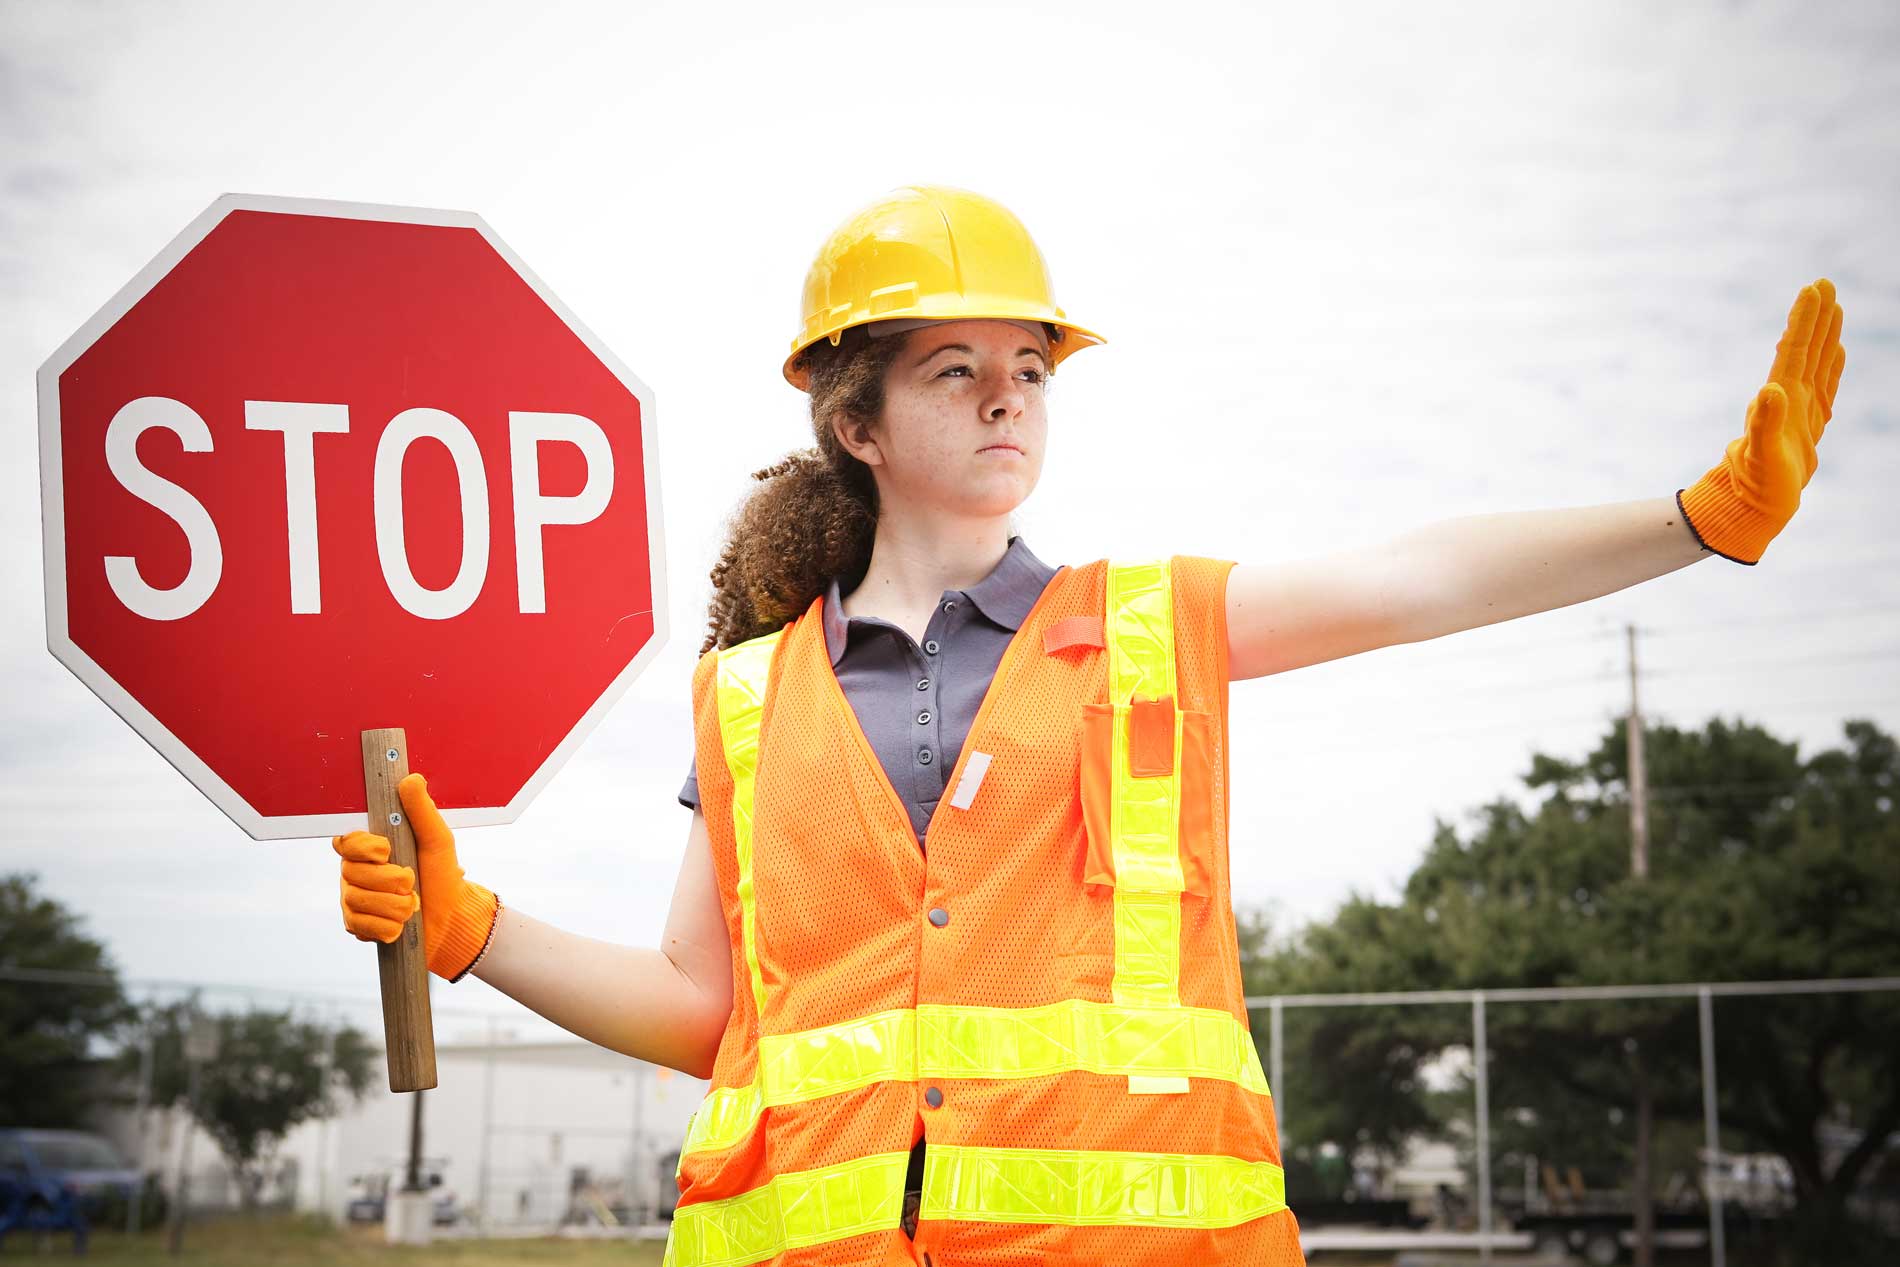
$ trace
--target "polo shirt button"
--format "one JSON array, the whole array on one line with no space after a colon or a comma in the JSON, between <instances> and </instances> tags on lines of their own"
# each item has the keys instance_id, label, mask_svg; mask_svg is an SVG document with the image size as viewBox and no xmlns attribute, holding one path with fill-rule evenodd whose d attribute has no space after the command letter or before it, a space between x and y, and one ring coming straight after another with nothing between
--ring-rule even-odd
<instances>
[{"instance_id":1,"label":"polo shirt button","mask_svg":"<svg viewBox=\"0 0 1900 1267\"><path fill-rule=\"evenodd\" d=\"M949 921L949 914L947 910L941 907L931 908L928 914L929 922L938 927L944 927Z\"/></svg>"},{"instance_id":2,"label":"polo shirt button","mask_svg":"<svg viewBox=\"0 0 1900 1267\"><path fill-rule=\"evenodd\" d=\"M943 604L943 610L946 612L954 611L957 606L956 601L953 600L947 601Z\"/></svg>"},{"instance_id":3,"label":"polo shirt button","mask_svg":"<svg viewBox=\"0 0 1900 1267\"><path fill-rule=\"evenodd\" d=\"M934 655L938 653L939 649L939 643L935 640L927 640L924 644L924 649L927 654Z\"/></svg>"},{"instance_id":4,"label":"polo shirt button","mask_svg":"<svg viewBox=\"0 0 1900 1267\"><path fill-rule=\"evenodd\" d=\"M931 683L931 678L925 677L918 680L915 688L921 691L928 689Z\"/></svg>"},{"instance_id":5,"label":"polo shirt button","mask_svg":"<svg viewBox=\"0 0 1900 1267\"><path fill-rule=\"evenodd\" d=\"M930 750L926 748L920 750L918 756L918 760L920 764L926 765L930 764L933 758Z\"/></svg>"},{"instance_id":6,"label":"polo shirt button","mask_svg":"<svg viewBox=\"0 0 1900 1267\"><path fill-rule=\"evenodd\" d=\"M934 1086L926 1089L924 1099L931 1108L940 1107L943 1101L943 1095L940 1089Z\"/></svg>"},{"instance_id":7,"label":"polo shirt button","mask_svg":"<svg viewBox=\"0 0 1900 1267\"><path fill-rule=\"evenodd\" d=\"M931 714L927 709L919 713L916 720L920 724L928 724L931 718Z\"/></svg>"}]
</instances>

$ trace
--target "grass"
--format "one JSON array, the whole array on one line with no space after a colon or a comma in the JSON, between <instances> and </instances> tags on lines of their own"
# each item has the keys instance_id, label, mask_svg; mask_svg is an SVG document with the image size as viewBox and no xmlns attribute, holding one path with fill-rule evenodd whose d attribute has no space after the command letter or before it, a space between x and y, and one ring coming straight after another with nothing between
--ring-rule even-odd
<instances>
[{"instance_id":1,"label":"grass","mask_svg":"<svg viewBox=\"0 0 1900 1267\"><path fill-rule=\"evenodd\" d=\"M202 1216L186 1226L181 1256L171 1257L166 1229L158 1228L128 1239L121 1231L95 1229L85 1261L103 1267L203 1264L207 1267L278 1267L350 1267L375 1263L388 1267L434 1267L438 1264L465 1264L471 1267L532 1267L543 1263L566 1267L659 1267L663 1254L663 1240L597 1240L548 1237L530 1239L446 1240L424 1247L385 1245L381 1225L340 1225L323 1216L270 1214L255 1216ZM65 1233L37 1234L17 1231L7 1234L0 1262L34 1259L42 1263L72 1258L72 1236ZM1392 1254L1328 1253L1313 1256L1318 1267L1386 1267L1394 1261ZM1661 1257L1662 1262L1701 1263L1707 1259L1700 1253ZM1765 1261L1731 1252L1730 1263Z\"/></svg>"},{"instance_id":2,"label":"grass","mask_svg":"<svg viewBox=\"0 0 1900 1267\"><path fill-rule=\"evenodd\" d=\"M345 1267L356 1264L382 1264L424 1267L450 1263L484 1267L517 1267L557 1263L564 1267L659 1267L664 1241L585 1240L556 1238L439 1241L427 1247L386 1245L381 1225L340 1225L323 1216L203 1217L186 1225L181 1256L171 1257L166 1229L146 1231L131 1239L116 1231L94 1229L85 1261L104 1266L190 1262L215 1267L254 1267L262 1263L317 1267ZM71 1234L15 1232L7 1234L0 1260L71 1258Z\"/></svg>"}]
</instances>

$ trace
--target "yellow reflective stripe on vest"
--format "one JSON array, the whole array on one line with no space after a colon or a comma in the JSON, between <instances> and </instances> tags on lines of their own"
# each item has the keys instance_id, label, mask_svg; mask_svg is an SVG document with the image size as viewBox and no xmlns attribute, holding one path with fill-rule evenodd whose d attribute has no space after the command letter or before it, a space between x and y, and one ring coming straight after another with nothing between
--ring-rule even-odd
<instances>
[{"instance_id":1,"label":"yellow reflective stripe on vest","mask_svg":"<svg viewBox=\"0 0 1900 1267\"><path fill-rule=\"evenodd\" d=\"M931 1143L926 1152L920 1219L1106 1226L1159 1226L1203 1229L1228 1227L1286 1210L1282 1168L1266 1161L1250 1162L1223 1155L1208 1155L970 1147Z\"/></svg>"},{"instance_id":2,"label":"yellow reflective stripe on vest","mask_svg":"<svg viewBox=\"0 0 1900 1267\"><path fill-rule=\"evenodd\" d=\"M1107 644L1110 695L1113 702L1126 703L1137 693L1155 699L1176 693L1170 566L1166 560L1109 564L1106 577L1105 640Z\"/></svg>"},{"instance_id":3,"label":"yellow reflective stripe on vest","mask_svg":"<svg viewBox=\"0 0 1900 1267\"><path fill-rule=\"evenodd\" d=\"M734 1267L769 1259L789 1249L807 1247L875 1231L899 1229L908 1156L907 1150L863 1157L835 1166L778 1175L763 1185L734 1197L682 1206L675 1211L663 1261L664 1267Z\"/></svg>"},{"instance_id":4,"label":"yellow reflective stripe on vest","mask_svg":"<svg viewBox=\"0 0 1900 1267\"><path fill-rule=\"evenodd\" d=\"M733 1147L750 1131L764 1107L804 1102L881 1081L912 1082L931 1077L1015 1079L1078 1071L1135 1078L1209 1078L1233 1083L1253 1093L1270 1094L1250 1031L1229 1013L1218 1009L1131 1006L1072 999L1028 1009L923 1004L914 1011L896 1010L788 1035L765 1035L760 1037L759 1083L710 1091L691 1121L681 1156Z\"/></svg>"},{"instance_id":5,"label":"yellow reflective stripe on vest","mask_svg":"<svg viewBox=\"0 0 1900 1267\"><path fill-rule=\"evenodd\" d=\"M737 1145L757 1121L763 1107L761 1089L756 1081L745 1086L716 1088L710 1091L690 1118L680 1157L680 1169L689 1156L702 1151L717 1151Z\"/></svg>"},{"instance_id":6,"label":"yellow reflective stripe on vest","mask_svg":"<svg viewBox=\"0 0 1900 1267\"><path fill-rule=\"evenodd\" d=\"M1177 696L1171 576L1168 560L1109 564L1106 577L1104 633L1108 663L1109 702L1113 705L1110 828L1116 882L1114 890L1115 966L1110 995L1117 1004L1168 1006L1179 1002L1180 894L1185 886L1179 848L1179 816L1183 723L1176 697L1172 771L1166 776L1138 777L1129 774L1126 741L1130 703L1136 694L1151 699Z\"/></svg>"},{"instance_id":7,"label":"yellow reflective stripe on vest","mask_svg":"<svg viewBox=\"0 0 1900 1267\"><path fill-rule=\"evenodd\" d=\"M1286 1210L1283 1173L1277 1165L1218 1155L996 1148L933 1144L926 1151L920 1218L1084 1226L1145 1226L1208 1229L1230 1227ZM908 1151L869 1155L835 1166L784 1174L738 1196L676 1208L662 1267L740 1267L784 1252L899 1227Z\"/></svg>"},{"instance_id":8,"label":"yellow reflective stripe on vest","mask_svg":"<svg viewBox=\"0 0 1900 1267\"><path fill-rule=\"evenodd\" d=\"M740 905L744 956L757 1014L764 1015L765 995L757 952L757 916L752 871L754 787L759 753L761 718L772 655L783 630L720 651L717 664L716 699L724 756L734 782L732 812L738 874L737 895Z\"/></svg>"},{"instance_id":9,"label":"yellow reflective stripe on vest","mask_svg":"<svg viewBox=\"0 0 1900 1267\"><path fill-rule=\"evenodd\" d=\"M1013 1009L925 1004L917 1008L921 1031L919 1077L1027 1078L1072 1071L1087 1071L1105 1075L1202 1077L1234 1083L1249 1091L1267 1095L1268 1088L1250 1032L1229 1013L1215 1009L1175 1007L1151 1008L1070 999L1034 1008Z\"/></svg>"},{"instance_id":10,"label":"yellow reflective stripe on vest","mask_svg":"<svg viewBox=\"0 0 1900 1267\"><path fill-rule=\"evenodd\" d=\"M908 1009L894 1009L831 1026L784 1035L759 1036L759 1074L766 1106L801 1102L895 1078L909 1078L918 1065L917 1034L914 1016Z\"/></svg>"},{"instance_id":11,"label":"yellow reflective stripe on vest","mask_svg":"<svg viewBox=\"0 0 1900 1267\"><path fill-rule=\"evenodd\" d=\"M909 1010L898 1009L789 1035L760 1035L755 1082L743 1087L719 1088L709 1092L689 1124L681 1158L701 1150L715 1151L736 1145L749 1132L764 1107L808 1101L881 1081L916 1078L916 1026Z\"/></svg>"}]
</instances>

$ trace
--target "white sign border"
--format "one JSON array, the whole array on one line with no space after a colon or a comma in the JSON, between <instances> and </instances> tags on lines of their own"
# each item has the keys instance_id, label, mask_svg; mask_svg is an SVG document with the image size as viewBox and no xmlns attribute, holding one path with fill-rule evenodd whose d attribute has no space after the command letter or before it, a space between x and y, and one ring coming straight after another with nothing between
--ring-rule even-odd
<instances>
[{"instance_id":1,"label":"white sign border","mask_svg":"<svg viewBox=\"0 0 1900 1267\"><path fill-rule=\"evenodd\" d=\"M366 827L366 814L350 813L268 816L259 813L70 639L67 606L59 376L148 293L230 213L241 210L475 229L640 403L654 629L648 641L585 712L506 806L445 809L442 817L453 829L513 823L668 640L667 588L656 413L653 392L576 317L479 216L471 212L284 196L227 193L215 200L49 357L37 372L45 594L48 650L253 840L303 839L344 833Z\"/></svg>"}]
</instances>

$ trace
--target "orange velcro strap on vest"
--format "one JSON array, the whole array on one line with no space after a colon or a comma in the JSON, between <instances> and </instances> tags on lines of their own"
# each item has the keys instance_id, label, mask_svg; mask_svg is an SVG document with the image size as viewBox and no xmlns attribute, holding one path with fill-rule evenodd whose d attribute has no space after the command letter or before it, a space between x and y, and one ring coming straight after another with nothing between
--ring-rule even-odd
<instances>
[{"instance_id":1,"label":"orange velcro strap on vest","mask_svg":"<svg viewBox=\"0 0 1900 1267\"><path fill-rule=\"evenodd\" d=\"M1052 654L1076 646L1101 648L1105 646L1104 620L1099 616L1079 615L1055 621L1044 630L1043 639L1045 653Z\"/></svg>"},{"instance_id":2,"label":"orange velcro strap on vest","mask_svg":"<svg viewBox=\"0 0 1900 1267\"><path fill-rule=\"evenodd\" d=\"M1130 774L1135 777L1154 777L1171 775L1174 769L1175 706L1173 696L1165 696L1158 700L1149 700L1137 696L1131 702L1128 720L1127 751Z\"/></svg>"}]
</instances>

